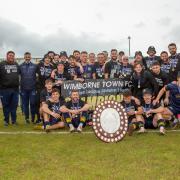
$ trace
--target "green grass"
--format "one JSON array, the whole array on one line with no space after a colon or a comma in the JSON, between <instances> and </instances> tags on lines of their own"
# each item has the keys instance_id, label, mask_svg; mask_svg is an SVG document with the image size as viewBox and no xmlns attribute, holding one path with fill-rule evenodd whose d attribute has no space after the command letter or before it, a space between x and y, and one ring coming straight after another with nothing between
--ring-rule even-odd
<instances>
[{"instance_id":1,"label":"green grass","mask_svg":"<svg viewBox=\"0 0 180 180\"><path fill-rule=\"evenodd\" d=\"M135 135L131 137L126 136L121 142L112 144L106 144L97 139L94 134L29 134L7 135L0 135L0 179L3 180L11 179L24 180L48 180L65 179L84 180L88 179L92 180L101 179L120 179L131 180L142 179L158 180L171 179L180 179L180 132L170 132L165 136L159 136L158 133L149 133L142 135ZM3 127L2 121L0 125L0 131L32 131L32 126L25 125L20 114L18 116L20 125L17 127Z\"/></svg>"}]
</instances>

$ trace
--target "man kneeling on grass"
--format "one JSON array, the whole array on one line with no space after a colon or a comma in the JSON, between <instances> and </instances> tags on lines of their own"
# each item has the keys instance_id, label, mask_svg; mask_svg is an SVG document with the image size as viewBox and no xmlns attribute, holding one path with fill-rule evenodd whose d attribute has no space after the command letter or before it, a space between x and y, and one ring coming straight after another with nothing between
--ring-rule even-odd
<instances>
[{"instance_id":1,"label":"man kneeling on grass","mask_svg":"<svg viewBox=\"0 0 180 180\"><path fill-rule=\"evenodd\" d=\"M51 93L52 93L51 98L42 105L42 108L44 120L44 126L42 128L47 131L49 131L55 129L63 128L64 126L64 122L62 120L62 113L60 111L60 107L65 104L63 100L60 100L60 93L58 89L54 88Z\"/></svg>"},{"instance_id":2,"label":"man kneeling on grass","mask_svg":"<svg viewBox=\"0 0 180 180\"><path fill-rule=\"evenodd\" d=\"M163 87L160 91L156 99L155 98L155 103L159 102L160 99L166 91L170 91L170 101L168 107L165 107L164 109L164 113L165 115L169 115L173 117L173 116L177 117L175 118L172 126L172 128L176 128L180 123L180 72L178 72L177 79L177 81L175 82L173 82Z\"/></svg>"},{"instance_id":3,"label":"man kneeling on grass","mask_svg":"<svg viewBox=\"0 0 180 180\"><path fill-rule=\"evenodd\" d=\"M160 131L160 134L164 135L165 133L165 121L162 116L164 109L160 104L153 105L153 102L152 93L150 89L144 89L143 92L143 100L142 104L143 110L143 115L145 124L145 128L150 129L154 129L158 127L159 127Z\"/></svg>"},{"instance_id":4,"label":"man kneeling on grass","mask_svg":"<svg viewBox=\"0 0 180 180\"><path fill-rule=\"evenodd\" d=\"M128 133L130 136L134 133L132 132L138 128L141 130L139 130L140 132L144 131L144 121L142 117L143 110L140 104L141 103L136 101L138 101L137 98L135 102L135 98L132 95L132 94L130 90L125 90L123 93L123 100L121 104L122 104L125 109L126 112L128 116L128 125L129 123Z\"/></svg>"},{"instance_id":5,"label":"man kneeling on grass","mask_svg":"<svg viewBox=\"0 0 180 180\"><path fill-rule=\"evenodd\" d=\"M89 108L89 105L84 102L85 101L80 100L79 93L77 90L73 90L71 94L71 100L65 104L65 105L60 108L61 112L65 113L64 114L64 117L70 129L70 132L75 132L77 129L77 132L82 132L82 129L85 125L87 117L87 112Z\"/></svg>"}]
</instances>

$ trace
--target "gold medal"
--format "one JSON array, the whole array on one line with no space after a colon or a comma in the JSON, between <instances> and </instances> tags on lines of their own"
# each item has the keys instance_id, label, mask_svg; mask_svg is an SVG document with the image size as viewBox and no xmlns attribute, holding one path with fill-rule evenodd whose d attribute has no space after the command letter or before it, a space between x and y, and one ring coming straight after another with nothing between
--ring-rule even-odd
<instances>
[{"instance_id":1,"label":"gold medal","mask_svg":"<svg viewBox=\"0 0 180 180\"><path fill-rule=\"evenodd\" d=\"M138 80L138 88L141 88L140 84L140 80Z\"/></svg>"}]
</instances>

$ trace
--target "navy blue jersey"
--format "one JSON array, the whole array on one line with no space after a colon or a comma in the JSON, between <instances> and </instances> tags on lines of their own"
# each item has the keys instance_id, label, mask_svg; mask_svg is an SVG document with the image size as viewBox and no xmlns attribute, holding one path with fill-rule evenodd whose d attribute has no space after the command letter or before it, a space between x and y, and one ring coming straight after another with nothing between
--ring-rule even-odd
<instances>
[{"instance_id":1,"label":"navy blue jersey","mask_svg":"<svg viewBox=\"0 0 180 180\"><path fill-rule=\"evenodd\" d=\"M120 70L120 65L117 61L111 60L109 61L105 64L105 68L104 72L107 73L109 78L118 78L118 77Z\"/></svg>"},{"instance_id":2,"label":"navy blue jersey","mask_svg":"<svg viewBox=\"0 0 180 180\"><path fill-rule=\"evenodd\" d=\"M44 102L48 101L50 98L52 94L52 93L47 91L47 89L43 89L40 94L40 101L41 103Z\"/></svg>"},{"instance_id":3,"label":"navy blue jersey","mask_svg":"<svg viewBox=\"0 0 180 180\"><path fill-rule=\"evenodd\" d=\"M146 69L151 69L152 64L155 62L160 62L160 57L158 56L150 57L148 56L144 58L145 62Z\"/></svg>"},{"instance_id":4,"label":"navy blue jersey","mask_svg":"<svg viewBox=\"0 0 180 180\"><path fill-rule=\"evenodd\" d=\"M178 84L171 83L166 86L166 90L169 90L170 92L170 106L171 106L177 109L180 109L180 86L176 85Z\"/></svg>"},{"instance_id":5,"label":"navy blue jersey","mask_svg":"<svg viewBox=\"0 0 180 180\"><path fill-rule=\"evenodd\" d=\"M74 76L78 75L78 71L80 71L80 68L76 66L71 66L71 64L68 68L67 72L68 72L69 75L70 73L71 79L74 79Z\"/></svg>"},{"instance_id":6,"label":"navy blue jersey","mask_svg":"<svg viewBox=\"0 0 180 180\"><path fill-rule=\"evenodd\" d=\"M72 102L72 100L71 100L69 101L68 101L65 105L68 109L77 110L82 108L85 104L85 102L81 100L80 100L77 102Z\"/></svg>"},{"instance_id":7,"label":"navy blue jersey","mask_svg":"<svg viewBox=\"0 0 180 180\"><path fill-rule=\"evenodd\" d=\"M126 78L128 79L129 77L129 80L133 73L133 66L129 64L126 66L120 65L119 73L119 77Z\"/></svg>"},{"instance_id":8,"label":"navy blue jersey","mask_svg":"<svg viewBox=\"0 0 180 180\"><path fill-rule=\"evenodd\" d=\"M160 104L153 105L152 103L148 104L143 101L142 104L142 106L144 114L145 115L147 111L148 112L150 110L156 109L160 107ZM147 118L150 117L151 121L153 119L151 119L153 116L153 114L150 114L147 116L143 116Z\"/></svg>"},{"instance_id":9,"label":"navy blue jersey","mask_svg":"<svg viewBox=\"0 0 180 180\"><path fill-rule=\"evenodd\" d=\"M94 71L94 65L86 64L88 65L82 66L84 71L83 75L82 73L82 78L87 79L92 79L92 75Z\"/></svg>"},{"instance_id":10,"label":"navy blue jersey","mask_svg":"<svg viewBox=\"0 0 180 180\"><path fill-rule=\"evenodd\" d=\"M63 84L58 83L58 81L62 81L63 82L69 80L71 80L71 78L70 74L67 73L67 71L65 71L62 73L58 73L58 71L57 72L56 70L55 75L53 79L54 83L55 81L55 85L52 87L59 89L59 90L61 94L61 85Z\"/></svg>"},{"instance_id":11,"label":"navy blue jersey","mask_svg":"<svg viewBox=\"0 0 180 180\"><path fill-rule=\"evenodd\" d=\"M93 71L94 69L93 73L95 73L96 77L96 79L104 79L104 74L103 65L98 64L100 63L95 63L94 67Z\"/></svg>"},{"instance_id":12,"label":"navy blue jersey","mask_svg":"<svg viewBox=\"0 0 180 180\"><path fill-rule=\"evenodd\" d=\"M61 114L60 109L60 107L64 105L65 104L64 100L59 100L59 102L53 102L49 100L47 102L46 100L46 105L47 103L48 107L52 112ZM50 116L51 118L53 117L51 116Z\"/></svg>"},{"instance_id":13,"label":"navy blue jersey","mask_svg":"<svg viewBox=\"0 0 180 180\"><path fill-rule=\"evenodd\" d=\"M172 67L171 69L171 65L168 61L168 63L163 63L162 61L161 66L161 70L169 75L170 74Z\"/></svg>"},{"instance_id":14,"label":"navy blue jersey","mask_svg":"<svg viewBox=\"0 0 180 180\"><path fill-rule=\"evenodd\" d=\"M177 64L180 59L180 54L175 54L177 55L171 56L169 57L171 66L172 67L172 71L175 71Z\"/></svg>"},{"instance_id":15,"label":"navy blue jersey","mask_svg":"<svg viewBox=\"0 0 180 180\"><path fill-rule=\"evenodd\" d=\"M40 87L40 89L43 89L45 85L45 80L50 78L52 70L53 70L53 66L51 65L45 66L44 63L39 63L38 66L37 70L38 76L39 80L38 78L38 83Z\"/></svg>"},{"instance_id":16,"label":"navy blue jersey","mask_svg":"<svg viewBox=\"0 0 180 180\"><path fill-rule=\"evenodd\" d=\"M146 104L143 100L142 105L143 111L146 112L152 109L156 109L160 107L160 104L153 105L152 103L148 104Z\"/></svg>"},{"instance_id":17,"label":"navy blue jersey","mask_svg":"<svg viewBox=\"0 0 180 180\"><path fill-rule=\"evenodd\" d=\"M44 64L39 64L38 69L39 67L38 71L39 70L38 74L40 75L38 76L45 78L43 79L48 79L50 76L53 69L52 65L45 66Z\"/></svg>"},{"instance_id":18,"label":"navy blue jersey","mask_svg":"<svg viewBox=\"0 0 180 180\"><path fill-rule=\"evenodd\" d=\"M83 78L83 74L80 69L80 67L77 67L76 72L75 71L77 78Z\"/></svg>"},{"instance_id":19,"label":"navy blue jersey","mask_svg":"<svg viewBox=\"0 0 180 180\"><path fill-rule=\"evenodd\" d=\"M139 105L137 105L134 100L130 100L132 101L129 103L124 102L126 101L122 101L121 105L122 103L122 105L125 109L125 110L127 113L131 111L136 111L139 109L137 108L141 106Z\"/></svg>"},{"instance_id":20,"label":"navy blue jersey","mask_svg":"<svg viewBox=\"0 0 180 180\"><path fill-rule=\"evenodd\" d=\"M172 70L171 75L170 74L172 81L177 79L177 75L179 70L180 60L180 54L175 54L177 55L171 56L169 57Z\"/></svg>"},{"instance_id":21,"label":"navy blue jersey","mask_svg":"<svg viewBox=\"0 0 180 180\"><path fill-rule=\"evenodd\" d=\"M53 78L55 82L61 80L59 81L71 80L70 74L65 72L65 71L62 73L58 73L58 71L56 71L55 74L54 78Z\"/></svg>"}]
</instances>

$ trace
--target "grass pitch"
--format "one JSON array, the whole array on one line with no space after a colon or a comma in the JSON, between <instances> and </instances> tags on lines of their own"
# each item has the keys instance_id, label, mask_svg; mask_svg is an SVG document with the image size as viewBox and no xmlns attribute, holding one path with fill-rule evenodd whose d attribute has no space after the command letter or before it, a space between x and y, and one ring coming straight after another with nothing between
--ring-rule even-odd
<instances>
[{"instance_id":1,"label":"grass pitch","mask_svg":"<svg viewBox=\"0 0 180 180\"><path fill-rule=\"evenodd\" d=\"M161 136L157 133L149 133L141 135L136 134L131 137L126 136L121 142L112 144L113 143L108 144L101 142L93 133L83 134L58 134L54 133L44 134L21 134L20 132L27 132L33 131L32 125L24 125L22 114L18 114L19 125L15 126L3 127L3 122L0 123L0 132L19 132L18 134L0 134L0 179L3 180L11 179L24 180L44 180L49 179L53 180L60 179L87 180L106 179L111 180L116 179L135 180L144 179L157 180L162 179L173 180L180 179L180 132L168 132L166 136ZM91 128L84 129L89 132Z\"/></svg>"}]
</instances>

